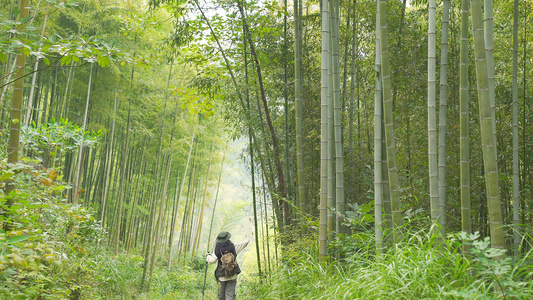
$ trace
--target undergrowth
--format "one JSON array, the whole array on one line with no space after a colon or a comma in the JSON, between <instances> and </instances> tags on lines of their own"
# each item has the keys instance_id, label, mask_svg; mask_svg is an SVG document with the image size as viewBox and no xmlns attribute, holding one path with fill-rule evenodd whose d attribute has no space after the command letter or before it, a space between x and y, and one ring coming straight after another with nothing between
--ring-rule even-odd
<instances>
[{"instance_id":1,"label":"undergrowth","mask_svg":"<svg viewBox=\"0 0 533 300\"><path fill-rule=\"evenodd\" d=\"M314 245L310 244L297 250L287 251L293 255L283 266L262 281L246 281L243 293L244 299L493 299L497 298L510 299L533 299L533 257L530 252L518 261L514 262L509 257L502 260L493 260L505 251L491 248L489 238L482 239L477 233L471 234L461 233L451 234L443 242L424 230L405 233L404 241L383 254L377 255L371 238L359 244L359 249L343 259L327 263L321 263L313 249Z\"/></svg>"},{"instance_id":2,"label":"undergrowth","mask_svg":"<svg viewBox=\"0 0 533 300\"><path fill-rule=\"evenodd\" d=\"M68 203L65 192L68 187L54 169L44 168L39 161L25 158L13 167L7 168L5 158L0 160L0 178L4 180L14 180L17 184L17 189L10 195L0 194L0 299L171 299L200 299L202 295L205 265L197 263L190 266L175 263L169 270L166 266L166 258L169 252L160 254L156 261L150 290L141 292L140 285L143 272L144 258L134 250L130 253L122 252L115 254L108 247L108 235L90 209ZM206 299L213 299L216 292L216 285L211 275L207 277ZM13 199L12 205L7 205L7 199Z\"/></svg>"}]
</instances>

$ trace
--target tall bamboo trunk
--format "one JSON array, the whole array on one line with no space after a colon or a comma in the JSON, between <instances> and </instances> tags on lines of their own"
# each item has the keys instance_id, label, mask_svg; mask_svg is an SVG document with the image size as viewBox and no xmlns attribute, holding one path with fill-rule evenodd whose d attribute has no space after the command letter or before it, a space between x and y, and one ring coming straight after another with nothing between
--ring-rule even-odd
<instances>
[{"instance_id":1,"label":"tall bamboo trunk","mask_svg":"<svg viewBox=\"0 0 533 300\"><path fill-rule=\"evenodd\" d=\"M334 137L334 132L333 115L334 117L333 105L334 99L333 74L334 70L333 65L333 44L332 31L334 15L333 0L328 1L329 9L329 25L328 56L328 80L327 117L327 182L327 217L328 241L331 242L334 240L335 230L335 219L334 215L335 199L335 183L334 154L335 150Z\"/></svg>"},{"instance_id":2,"label":"tall bamboo trunk","mask_svg":"<svg viewBox=\"0 0 533 300\"><path fill-rule=\"evenodd\" d=\"M117 90L115 90L112 123L110 137L108 153L107 158L106 174L104 180L103 188L102 203L100 217L101 223L104 224L105 215L106 211L107 198L109 189L109 183L110 173L112 168L113 156L113 144L115 129L116 121L117 99Z\"/></svg>"},{"instance_id":3,"label":"tall bamboo trunk","mask_svg":"<svg viewBox=\"0 0 533 300\"><path fill-rule=\"evenodd\" d=\"M518 0L514 0L513 37L513 60L512 83L513 114L513 132L512 130L513 138L513 254L515 258L518 258L520 254L520 231L519 227L520 197L519 172L520 172L519 163L518 122L518 85L517 81L518 67Z\"/></svg>"},{"instance_id":4,"label":"tall bamboo trunk","mask_svg":"<svg viewBox=\"0 0 533 300\"><path fill-rule=\"evenodd\" d=\"M329 67L328 60L329 53L328 48L330 32L329 25L329 0L322 0L321 17L322 44L321 63L321 137L320 150L321 154L320 175L320 202L319 215L320 219L319 226L319 254L322 261L325 261L328 254L327 247L327 167L328 147L327 143L328 133L327 118L328 120L328 71Z\"/></svg>"},{"instance_id":5,"label":"tall bamboo trunk","mask_svg":"<svg viewBox=\"0 0 533 300\"><path fill-rule=\"evenodd\" d=\"M131 204L129 222L128 228L129 228L127 236L126 245L126 251L129 252L132 246L134 239L135 235L134 233L137 229L135 225L135 220L139 217L137 216L138 212L137 207L141 205L142 194L144 189L146 177L145 175L146 171L147 160L144 156L141 163L141 167L137 175L135 182L137 183L135 188L136 188Z\"/></svg>"},{"instance_id":6,"label":"tall bamboo trunk","mask_svg":"<svg viewBox=\"0 0 533 300\"><path fill-rule=\"evenodd\" d=\"M528 33L527 27L528 26L524 25L523 48L523 60L522 80L523 84L522 95L523 100L522 117L522 144L523 146L522 150L523 168L522 182L523 190L526 186L526 182L528 182L528 174L530 179L532 177L528 173L528 167L526 163L526 155L527 151L526 142L526 129L527 119L526 115L527 107L527 102L526 98L527 94L527 75L528 47L527 49ZM526 5L524 9L524 24L528 24L528 6ZM526 215L524 212L522 215L522 223L524 224L528 221L531 221L531 215L527 221ZM533 196L533 188L530 188L530 192ZM523 196L522 201L525 205L525 200Z\"/></svg>"},{"instance_id":7,"label":"tall bamboo trunk","mask_svg":"<svg viewBox=\"0 0 533 300\"><path fill-rule=\"evenodd\" d=\"M284 43L283 47L284 69L284 103L285 125L285 169L287 181L287 200L290 202L293 196L292 193L290 169L290 158L289 151L290 147L289 138L289 110L288 87L288 55L287 48L288 50L287 35L287 0L284 0ZM297 202L299 199L296 199ZM298 203L295 204L298 206Z\"/></svg>"},{"instance_id":8,"label":"tall bamboo trunk","mask_svg":"<svg viewBox=\"0 0 533 300\"><path fill-rule=\"evenodd\" d=\"M77 167L75 182L74 188L73 201L74 205L78 203L79 194L81 193L80 188L81 178L81 174L83 163L82 165L83 149L83 144L80 144L78 152ZM93 69L94 65L92 62L91 65L87 93L85 109L82 129L84 132L86 128L87 118L88 112L90 99L90 95L92 83Z\"/></svg>"},{"instance_id":9,"label":"tall bamboo trunk","mask_svg":"<svg viewBox=\"0 0 533 300\"><path fill-rule=\"evenodd\" d=\"M32 112L31 100L33 97L34 92L35 88L35 84L37 75L37 73L41 74L39 73L41 72L37 72L40 60L41 59L36 59L34 66L32 80L32 82L28 99L28 103L25 117L25 121L24 123L27 127L29 124L30 116L31 110ZM41 41L45 31L48 16L49 15L45 14L40 37ZM37 114L37 108L36 106L34 114ZM41 48L39 48L39 53L41 50Z\"/></svg>"},{"instance_id":10,"label":"tall bamboo trunk","mask_svg":"<svg viewBox=\"0 0 533 300\"><path fill-rule=\"evenodd\" d=\"M51 104L51 97L49 97L51 88L50 89L51 84L52 72L50 68L48 71L48 80L46 85L46 89L44 93L43 102L43 108L41 114L41 123L46 123L48 120L48 114L49 104Z\"/></svg>"},{"instance_id":11,"label":"tall bamboo trunk","mask_svg":"<svg viewBox=\"0 0 533 300\"><path fill-rule=\"evenodd\" d=\"M266 97L261 68L255 48L247 22L244 11L243 5L242 1L238 1L238 7L241 14L248 41L250 46L251 54L255 64L262 102L264 107L266 120L269 128L272 141L272 147L274 151L274 158L277 172L280 195L283 200L282 201L284 224L286 226L290 225L290 220L289 206L286 200L287 196L285 185L285 180L282 168L279 151L279 145L277 137L271 118Z\"/></svg>"},{"instance_id":12,"label":"tall bamboo trunk","mask_svg":"<svg viewBox=\"0 0 533 300\"><path fill-rule=\"evenodd\" d=\"M253 143L253 139L251 129L252 128L248 128L249 138L250 171L252 187L252 193L254 221L255 236L256 252L258 271L259 275L260 282L262 278L261 264L259 246L259 242L257 222L256 189L255 180L255 173ZM245 76L245 87L246 85L245 94L247 107L248 111L251 111L250 106L249 91L248 87L249 85L247 52L247 48L246 35L247 33L244 21L243 19L243 36L244 54ZM285 109L288 109L287 89L286 85L285 86ZM286 133L288 138L288 114L286 110ZM285 84L286 84L287 80L287 68L285 64ZM285 18L285 35L286 33L286 16ZM288 148L286 154L287 155L286 160L288 161ZM288 141L287 138L286 142L288 147ZM286 8L286 0L285 1L285 10ZM287 172L288 170L288 163L287 164ZM244 20L244 13L243 18Z\"/></svg>"},{"instance_id":13,"label":"tall bamboo trunk","mask_svg":"<svg viewBox=\"0 0 533 300\"><path fill-rule=\"evenodd\" d=\"M246 110L246 106L244 102L244 98L242 96L234 74L228 58L225 53L224 49L222 47L218 37L209 20L206 16L199 4L198 0L194 0L195 5L199 10L211 33L223 58L226 68L229 73L234 87L238 97L241 108L245 112L245 119L247 124L249 128L252 128L252 135L254 142L257 142L253 128L253 124L250 112ZM279 179L280 186L280 190L284 191L284 180ZM276 160L276 165L279 172L281 169L281 164L279 160ZM283 226L279 226L278 222L278 229L283 233ZM279 209L276 213L277 217L280 218ZM288 204L286 201L284 207L288 208ZM273 205L277 210L278 204ZM243 19L245 22L244 14L242 12ZM281 193L282 198L284 197L284 193ZM239 7L242 3L238 3ZM253 56L254 52L253 50L252 54ZM247 30L248 34L250 32Z\"/></svg>"},{"instance_id":14,"label":"tall bamboo trunk","mask_svg":"<svg viewBox=\"0 0 533 300\"><path fill-rule=\"evenodd\" d=\"M118 216L116 219L116 226L114 232L113 240L114 248L115 253L118 252L120 231L121 229L122 209L123 203L125 183L125 170L128 156L129 146L129 136L131 117L131 112L133 93L132 89L134 78L135 70L135 66L133 63L130 81L130 95L128 103L128 111L127 122L125 131L125 138L123 151L124 151L122 159L120 175L120 180L118 200L118 206L117 210Z\"/></svg>"},{"instance_id":15,"label":"tall bamboo trunk","mask_svg":"<svg viewBox=\"0 0 533 300\"><path fill-rule=\"evenodd\" d=\"M354 119L354 107L355 89L356 85L355 82L356 78L357 58L357 27L356 0L353 0L353 18L352 39L352 53L351 78L350 89L349 120L348 147L351 153L353 149L353 145ZM376 41L379 39L376 35ZM379 29L379 26L375 27Z\"/></svg>"},{"instance_id":16,"label":"tall bamboo trunk","mask_svg":"<svg viewBox=\"0 0 533 300\"><path fill-rule=\"evenodd\" d=\"M201 176L203 169L203 165L199 162L195 171L195 175L193 177L195 181L191 196L192 201L189 212L188 221L186 232L186 237L184 250L185 256L190 252L194 237L193 232L195 225L197 213L196 214L197 209L198 191L201 184L201 180L202 180ZM184 261L184 265L187 263Z\"/></svg>"},{"instance_id":17,"label":"tall bamboo trunk","mask_svg":"<svg viewBox=\"0 0 533 300\"><path fill-rule=\"evenodd\" d=\"M153 262L152 258L152 254L155 250L154 243L155 239L154 228L156 225L156 192L159 188L159 182L155 181L154 185L151 190L151 194L148 198L149 202L148 218L148 222L146 223L146 227L144 245L144 251L143 255L144 259L143 266L143 274L142 274L140 290L143 291L145 290L150 291L150 279L151 281L150 272L151 266ZM159 157L156 157L156 161L152 175L156 178L159 171Z\"/></svg>"},{"instance_id":18,"label":"tall bamboo trunk","mask_svg":"<svg viewBox=\"0 0 533 300\"><path fill-rule=\"evenodd\" d=\"M272 271L271 265L270 242L269 227L270 229L269 224L268 220L269 220L267 212L268 211L267 204L267 200L265 182L264 177L262 177L263 197L263 205L264 211L263 209L264 217L264 224L266 228L266 242L268 262L268 266L269 274L271 274L271 269ZM277 248L276 250L276 260L277 258Z\"/></svg>"},{"instance_id":19,"label":"tall bamboo trunk","mask_svg":"<svg viewBox=\"0 0 533 300\"><path fill-rule=\"evenodd\" d=\"M167 114L166 110L167 108L170 86L170 81L172 74L172 68L174 64L170 63L165 92L165 95L163 109L161 114L160 123L161 124L157 150L156 155L156 168L158 165L157 161L161 161L161 174L166 178L166 174L164 170L166 165L164 161L165 154L163 150L162 144L163 138L165 131L165 126ZM157 252L159 246L160 232L160 228L163 222L163 215L159 215L156 229L158 232L156 233L154 245L156 246L153 251L152 257L155 257L155 253ZM156 172L154 172L154 182L162 183L163 193L161 203L166 201L166 191L168 183L168 180L160 181L160 175ZM149 285L150 287L152 276L152 269L151 269L149 279ZM154 191L154 201L157 201L158 194ZM169 157L169 164L168 168L172 167L171 166L171 160ZM172 156L172 151L167 155ZM172 144L172 138L169 143ZM153 259L151 262L153 268ZM160 207L165 205L164 202Z\"/></svg>"},{"instance_id":20,"label":"tall bamboo trunk","mask_svg":"<svg viewBox=\"0 0 533 300\"><path fill-rule=\"evenodd\" d=\"M177 195L175 201L175 212L173 216L173 223L177 222L177 215L181 193L183 190L187 173L188 171L190 160L192 153L193 147L194 145L195 133L193 132L191 139L189 152L185 168L180 187L176 194ZM168 268L172 267L171 266L172 260L172 250L174 239L175 231L175 227L173 226L172 225L171 230L169 242L169 247ZM183 231L183 226L182 229Z\"/></svg>"},{"instance_id":21,"label":"tall bamboo trunk","mask_svg":"<svg viewBox=\"0 0 533 300\"><path fill-rule=\"evenodd\" d=\"M22 108L24 84L25 56L21 48L19 53L16 58L16 64L17 70L15 75L17 79L14 83L13 97L11 111L7 162L9 166L13 165L18 162L21 118L22 116L21 112ZM29 0L20 0L20 18L23 19L27 17L29 13ZM5 182L4 194L8 195L16 190L16 183L10 180ZM8 209L13 205L14 198L7 198L5 205ZM4 224L4 229L8 229L11 224ZM20 29L20 30L24 30L24 26Z\"/></svg>"},{"instance_id":22,"label":"tall bamboo trunk","mask_svg":"<svg viewBox=\"0 0 533 300\"><path fill-rule=\"evenodd\" d=\"M211 143L209 156L209 160L207 172L205 179L205 183L203 197L199 218L199 223L196 235L196 241L200 242L202 228L203 226L203 220L204 212L206 204L207 196L207 190L209 182L209 177L211 169L213 150L214 141L215 137L216 121L213 127L213 133ZM195 256L196 252L196 248L194 248L192 254L193 258Z\"/></svg>"},{"instance_id":23,"label":"tall bamboo trunk","mask_svg":"<svg viewBox=\"0 0 533 300\"><path fill-rule=\"evenodd\" d=\"M305 184L304 178L303 155L302 123L303 115L303 105L301 97L301 58L300 48L301 34L301 28L299 14L300 14L299 7L299 2L304 0L294 0L294 29L295 33L294 48L295 78L294 85L295 83L295 110L296 132L296 152L297 174L298 196L298 202L300 206L300 210L303 217L307 212L307 206ZM305 233L305 228L303 225L301 228L302 233Z\"/></svg>"},{"instance_id":24,"label":"tall bamboo trunk","mask_svg":"<svg viewBox=\"0 0 533 300\"><path fill-rule=\"evenodd\" d=\"M344 52L342 60L343 60L343 66L342 85L340 97L341 108L342 126L342 132L344 132L344 119L346 108L347 83L348 70L349 50L349 38L346 38L344 42ZM346 28L350 28L351 21L350 6L348 6L347 10L346 24ZM339 18L339 28L340 26L340 17ZM344 140L342 140L342 141L344 145ZM340 6L338 10L340 11Z\"/></svg>"},{"instance_id":25,"label":"tall bamboo trunk","mask_svg":"<svg viewBox=\"0 0 533 300\"><path fill-rule=\"evenodd\" d=\"M14 57L14 58L11 65L11 68L7 70L8 74L4 84L3 85L2 93L0 95L0 106L2 106L2 113L1 115L2 127L4 122L4 114L7 109L7 105L8 105L7 101L4 101L4 98L9 87L9 83L12 82L14 83L24 75L19 73L19 69L17 66L18 56L20 55L18 55ZM12 81L11 82L11 77L14 73L15 75L16 80ZM10 61L9 58L8 61Z\"/></svg>"},{"instance_id":26,"label":"tall bamboo trunk","mask_svg":"<svg viewBox=\"0 0 533 300\"><path fill-rule=\"evenodd\" d=\"M377 12L376 14L375 65L375 78L374 127L374 208L375 230L375 234L377 253L380 254L384 251L383 242L383 194L382 149L382 142L383 138L382 133L382 97L381 74L380 36L379 31L379 15ZM376 13L378 10L378 3L376 0ZM350 131L350 137L352 134Z\"/></svg>"},{"instance_id":27,"label":"tall bamboo trunk","mask_svg":"<svg viewBox=\"0 0 533 300\"><path fill-rule=\"evenodd\" d=\"M130 182L135 183L129 185L129 197L127 197L129 200L129 210L126 211L125 223L123 227L125 227L124 234L124 249L128 252L131 242L131 231L133 231L132 225L136 208L137 197L139 196L140 181L140 177L143 172L145 165L145 159L142 153L145 149L138 147L131 156L130 175L127 177L130 178Z\"/></svg>"},{"instance_id":28,"label":"tall bamboo trunk","mask_svg":"<svg viewBox=\"0 0 533 300\"><path fill-rule=\"evenodd\" d=\"M153 249L150 261L150 272L148 284L149 288L151 286L153 271L155 263L156 254L159 247L161 229L164 217L165 206L166 202L166 196L169 179L172 162L172 155L168 155L166 166L166 169L164 173L164 178L163 189L160 202L159 210L159 214L156 227L155 238Z\"/></svg>"},{"instance_id":29,"label":"tall bamboo trunk","mask_svg":"<svg viewBox=\"0 0 533 300\"><path fill-rule=\"evenodd\" d=\"M470 196L470 169L469 146L469 94L468 71L468 40L469 36L468 29L469 24L468 20L469 10L469 0L462 0L461 11L461 29L460 52L460 139L460 167L461 197L461 209L462 231L469 233L472 231Z\"/></svg>"},{"instance_id":30,"label":"tall bamboo trunk","mask_svg":"<svg viewBox=\"0 0 533 300\"><path fill-rule=\"evenodd\" d=\"M66 119L68 116L68 109L70 98L71 92L73 89L73 79L74 79L77 68L75 62L71 62L67 79L67 83L65 84L65 88L62 96L63 96L61 103L56 103L58 104L57 109L57 113L58 119Z\"/></svg>"},{"instance_id":31,"label":"tall bamboo trunk","mask_svg":"<svg viewBox=\"0 0 533 300\"><path fill-rule=\"evenodd\" d=\"M439 222L438 173L437 148L437 125L436 102L436 0L429 0L428 39L428 152L430 203L431 213L431 217L435 222Z\"/></svg>"},{"instance_id":32,"label":"tall bamboo trunk","mask_svg":"<svg viewBox=\"0 0 533 300\"><path fill-rule=\"evenodd\" d=\"M493 30L493 9L492 0L484 0L483 11L484 16L483 20L486 58L488 77L488 85L489 89L488 91L489 95L493 130L495 136L497 131L496 120L496 112L495 89L495 78L494 61Z\"/></svg>"},{"instance_id":33,"label":"tall bamboo trunk","mask_svg":"<svg viewBox=\"0 0 533 300\"><path fill-rule=\"evenodd\" d=\"M211 250L210 245L212 230L213 225L215 216L215 213L217 205L220 186L222 175L224 172L224 163L226 155L227 145L224 148L223 156L221 164L221 169L217 183L217 188L214 201L211 217L208 236L207 243L207 249L208 253Z\"/></svg>"},{"instance_id":34,"label":"tall bamboo trunk","mask_svg":"<svg viewBox=\"0 0 533 300\"><path fill-rule=\"evenodd\" d=\"M264 214L263 213L263 207L261 199L261 196L257 196L259 197L259 215L261 219L259 224L260 228L262 253L262 260L265 264L264 269L265 276L268 280L270 273L271 275L270 268L270 264L269 257L267 256L266 245L265 247L266 242L266 238L265 227L269 228L268 227L267 220L263 218ZM259 253L258 249L256 249L257 253Z\"/></svg>"},{"instance_id":35,"label":"tall bamboo trunk","mask_svg":"<svg viewBox=\"0 0 533 300\"><path fill-rule=\"evenodd\" d=\"M483 163L485 175L485 180L491 239L491 246L498 249L504 249L505 247L501 206L499 190L498 165L497 161L496 138L493 126L493 116L490 104L489 89L489 78L488 65L486 59L484 32L482 18L481 0L471 0L471 4L472 22L474 38L474 45L476 61L476 71L481 131L481 138L483 154Z\"/></svg>"},{"instance_id":36,"label":"tall bamboo trunk","mask_svg":"<svg viewBox=\"0 0 533 300\"><path fill-rule=\"evenodd\" d=\"M178 266L181 262L181 258L183 255L184 244L186 227L187 226L188 214L189 216L188 211L190 208L190 203L189 198L190 190L192 179L192 174L194 170L194 159L193 162L193 166L190 171L189 174L187 188L187 193L185 199L184 209L182 218L181 222L180 231L177 244L178 259L177 262Z\"/></svg>"},{"instance_id":37,"label":"tall bamboo trunk","mask_svg":"<svg viewBox=\"0 0 533 300\"><path fill-rule=\"evenodd\" d=\"M194 154L194 156L188 180L188 184L186 201L182 221L182 225L180 231L179 252L178 263L179 265L181 257L187 255L187 245L189 237L189 229L191 221L191 212L193 209L194 199L193 184L197 171L197 163L195 155ZM197 150L195 147L195 153L196 155Z\"/></svg>"},{"instance_id":38,"label":"tall bamboo trunk","mask_svg":"<svg viewBox=\"0 0 533 300\"><path fill-rule=\"evenodd\" d=\"M391 209L394 241L398 242L402 239L401 230L402 222L400 196L400 188L397 170L395 140L394 133L392 100L389 55L387 18L386 7L386 0L379 0L380 29L381 65L383 91L385 135L387 154L387 161L389 181L391 201Z\"/></svg>"},{"instance_id":39,"label":"tall bamboo trunk","mask_svg":"<svg viewBox=\"0 0 533 300\"><path fill-rule=\"evenodd\" d=\"M442 30L441 41L440 82L440 89L439 94L440 98L439 105L439 133L438 137L439 141L438 150L438 195L439 202L438 217L440 228L440 232L443 238L445 236L446 218L446 154L447 124L447 111L448 85L447 81L448 61L448 37L450 1L448 0L444 0L443 5Z\"/></svg>"},{"instance_id":40,"label":"tall bamboo trunk","mask_svg":"<svg viewBox=\"0 0 533 300\"><path fill-rule=\"evenodd\" d=\"M274 174L271 159L271 150L268 143L264 143L264 148L265 154L263 157L262 151L255 151L265 174L268 174L267 181L272 196L275 194L275 185ZM267 133L264 125L263 116L263 111L260 98L257 94L257 101L256 103L259 116L259 120L261 125L261 133L266 136ZM280 205L279 201L273 201L272 203L277 220L282 220L282 214ZM257 149L261 149L261 145L258 139L254 138L254 135L252 133L252 139L256 150ZM284 233L284 227L280 225L282 223L278 222L278 229L280 233ZM274 199L278 197L272 197Z\"/></svg>"},{"instance_id":41,"label":"tall bamboo trunk","mask_svg":"<svg viewBox=\"0 0 533 300\"><path fill-rule=\"evenodd\" d=\"M55 117L55 113L54 109L57 104L58 100L57 101L58 96L57 85L57 81L59 66L54 67L54 77L51 89L50 96L50 101L49 108L47 114L47 118L42 120L50 121L48 120L50 120Z\"/></svg>"},{"instance_id":42,"label":"tall bamboo trunk","mask_svg":"<svg viewBox=\"0 0 533 300\"><path fill-rule=\"evenodd\" d=\"M382 117L381 132L382 139L381 140L382 144L381 149L381 157L382 189L384 221L384 249L393 245L394 241L394 237L393 231L394 227L393 223L392 210L391 196L389 180L389 176L387 158L387 151L385 135L385 124L383 116L384 114L383 102L380 109L382 109L381 113Z\"/></svg>"},{"instance_id":43,"label":"tall bamboo trunk","mask_svg":"<svg viewBox=\"0 0 533 300\"><path fill-rule=\"evenodd\" d=\"M333 8L332 13L334 17L332 27L333 55L332 54L333 64L333 119L335 146L335 207L336 212L335 229L336 233L340 234L344 233L344 228L343 221L345 217L344 180L344 174L343 170L344 160L344 149L342 141L341 114L340 92L340 88L339 39L339 4L338 0L333 0Z\"/></svg>"}]
</instances>

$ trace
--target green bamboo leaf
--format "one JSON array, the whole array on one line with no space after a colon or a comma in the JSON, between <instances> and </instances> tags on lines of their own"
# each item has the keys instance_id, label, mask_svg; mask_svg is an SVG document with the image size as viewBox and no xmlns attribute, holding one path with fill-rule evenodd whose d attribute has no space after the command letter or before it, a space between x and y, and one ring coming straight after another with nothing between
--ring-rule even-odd
<instances>
[{"instance_id":1,"label":"green bamboo leaf","mask_svg":"<svg viewBox=\"0 0 533 300\"><path fill-rule=\"evenodd\" d=\"M30 236L22 235L21 236L17 236L10 238L7 240L7 244L12 244L23 241L29 238L30 238Z\"/></svg>"}]
</instances>

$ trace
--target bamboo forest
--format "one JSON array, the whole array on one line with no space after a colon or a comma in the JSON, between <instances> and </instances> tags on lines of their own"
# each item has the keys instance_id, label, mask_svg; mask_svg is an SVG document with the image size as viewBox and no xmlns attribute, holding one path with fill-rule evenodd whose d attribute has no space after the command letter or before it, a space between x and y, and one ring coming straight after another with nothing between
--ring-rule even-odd
<instances>
[{"instance_id":1,"label":"bamboo forest","mask_svg":"<svg viewBox=\"0 0 533 300\"><path fill-rule=\"evenodd\" d=\"M533 124L533 0L0 0L0 299L533 299ZM240 273L225 273L230 255ZM224 243L234 251L221 253Z\"/></svg>"}]
</instances>

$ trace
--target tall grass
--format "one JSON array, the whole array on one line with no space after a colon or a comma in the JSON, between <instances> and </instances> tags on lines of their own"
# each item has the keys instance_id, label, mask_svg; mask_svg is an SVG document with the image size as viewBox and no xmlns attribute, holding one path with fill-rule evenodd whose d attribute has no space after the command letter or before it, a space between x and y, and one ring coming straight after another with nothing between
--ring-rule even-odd
<instances>
[{"instance_id":1,"label":"tall grass","mask_svg":"<svg viewBox=\"0 0 533 300\"><path fill-rule=\"evenodd\" d=\"M407 233L405 241L384 254L376 257L372 241L348 258L325 265L319 263L318 257L303 249L298 259L293 258L288 264L271 275L271 280L259 284L253 281L245 282L244 299L489 299L496 298L519 299L533 299L533 256L529 252L520 260L514 263L509 258L496 262L491 258L498 255L499 251L491 248L489 239L480 239L479 235L455 234L450 236L444 241L428 234L427 230ZM469 249L468 255L462 250Z\"/></svg>"}]
</instances>

